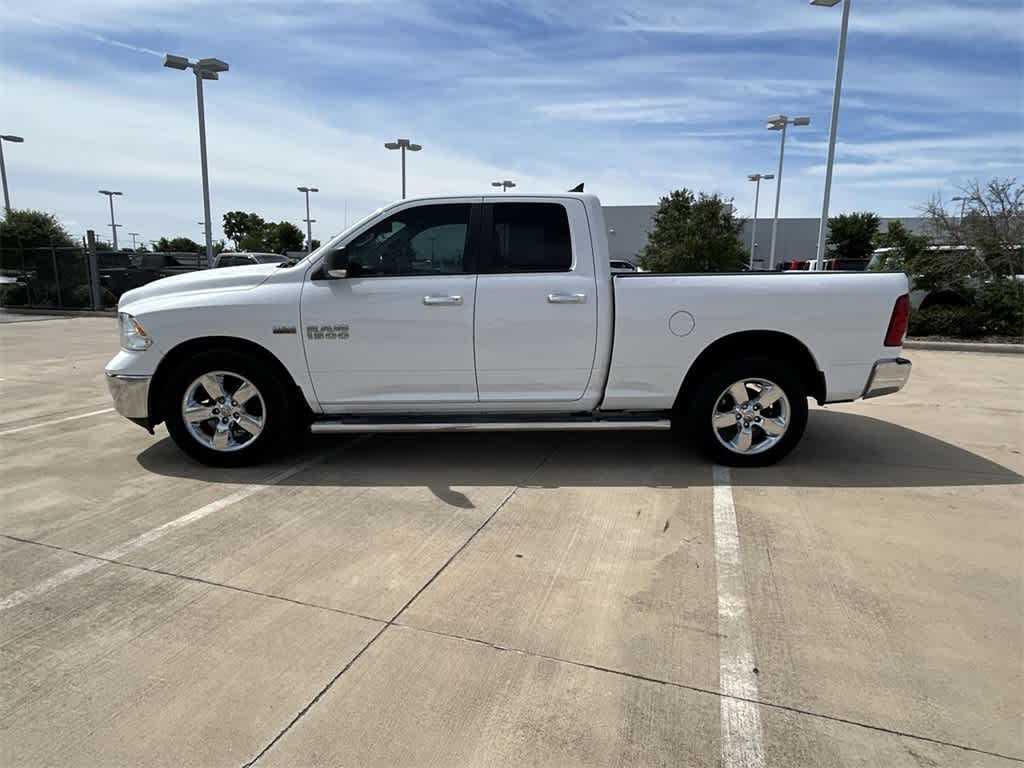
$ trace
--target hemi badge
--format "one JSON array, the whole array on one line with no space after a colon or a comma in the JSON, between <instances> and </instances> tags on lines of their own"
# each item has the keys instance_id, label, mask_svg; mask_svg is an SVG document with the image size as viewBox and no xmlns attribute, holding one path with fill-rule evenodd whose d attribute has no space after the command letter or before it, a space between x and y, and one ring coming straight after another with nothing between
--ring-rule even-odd
<instances>
[{"instance_id":1,"label":"hemi badge","mask_svg":"<svg viewBox=\"0 0 1024 768\"><path fill-rule=\"evenodd\" d=\"M297 332L296 327L292 326L273 326L273 334L296 334Z\"/></svg>"}]
</instances>

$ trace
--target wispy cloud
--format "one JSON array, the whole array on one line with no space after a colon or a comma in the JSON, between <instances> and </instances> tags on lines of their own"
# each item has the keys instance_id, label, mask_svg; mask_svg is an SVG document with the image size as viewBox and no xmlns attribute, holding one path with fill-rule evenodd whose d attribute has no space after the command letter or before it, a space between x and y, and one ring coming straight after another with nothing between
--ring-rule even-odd
<instances>
[{"instance_id":1,"label":"wispy cloud","mask_svg":"<svg viewBox=\"0 0 1024 768\"><path fill-rule=\"evenodd\" d=\"M92 39L104 44L154 56L163 57L164 53L147 47L135 45L107 38L101 35L91 35Z\"/></svg>"},{"instance_id":2,"label":"wispy cloud","mask_svg":"<svg viewBox=\"0 0 1024 768\"><path fill-rule=\"evenodd\" d=\"M198 0L49 0L46 4L0 4L0 79L4 84L4 128L27 136L7 161L15 204L55 209L63 218L100 229L105 212L94 191L99 183L125 187L120 209L137 230L161 234L187 233L200 216L194 92L187 78L159 67L162 52L225 58L232 70L206 90L214 214L240 207L298 221L302 214L294 185L319 185L317 217L326 230L341 228L347 200L351 219L395 197L398 186L397 159L381 142L405 134L426 145L410 162L409 179L412 193L486 189L493 178L515 178L520 189L559 190L583 180L608 203L653 203L670 188L687 185L747 200L746 173L775 168L779 135L764 130L764 116L778 112L812 115L812 126L789 133L783 215L816 215L821 191L839 14L798 2L727 0L719 3L591 0L584 6L538 0ZM969 3L860 0L853 10L833 200L836 207L875 208L887 215L909 213L934 191L973 175L1024 175L1020 81L1024 73L1024 21L1019 0Z\"/></svg>"},{"instance_id":3,"label":"wispy cloud","mask_svg":"<svg viewBox=\"0 0 1024 768\"><path fill-rule=\"evenodd\" d=\"M640 1L614 15L608 25L612 30L682 36L711 36L735 39L770 35L790 38L811 35L835 35L838 9L831 16L821 8L809 8L803 3L745 2L741 0L667 8L664 4ZM981 3L914 3L860 2L850 21L853 32L894 39L928 39L932 38L1000 40L1018 43L1024 40L1020 4L1012 2L988 7Z\"/></svg>"}]
</instances>

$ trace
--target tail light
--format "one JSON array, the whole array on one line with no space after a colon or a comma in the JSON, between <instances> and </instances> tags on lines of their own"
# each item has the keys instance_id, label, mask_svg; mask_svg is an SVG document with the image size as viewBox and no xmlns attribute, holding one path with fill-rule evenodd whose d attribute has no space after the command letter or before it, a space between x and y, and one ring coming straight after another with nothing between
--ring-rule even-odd
<instances>
[{"instance_id":1,"label":"tail light","mask_svg":"<svg viewBox=\"0 0 1024 768\"><path fill-rule=\"evenodd\" d=\"M885 347L898 347L902 346L908 326L910 311L910 301L909 294L904 294L896 300L891 316L884 342Z\"/></svg>"}]
</instances>

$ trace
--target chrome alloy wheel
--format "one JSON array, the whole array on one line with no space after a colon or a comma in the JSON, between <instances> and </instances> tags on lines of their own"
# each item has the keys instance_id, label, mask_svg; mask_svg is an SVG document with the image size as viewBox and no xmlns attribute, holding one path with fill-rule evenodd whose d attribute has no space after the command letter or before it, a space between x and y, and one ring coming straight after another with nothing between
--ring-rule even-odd
<instances>
[{"instance_id":1,"label":"chrome alloy wheel","mask_svg":"<svg viewBox=\"0 0 1024 768\"><path fill-rule=\"evenodd\" d=\"M233 452L246 447L262 433L265 424L266 411L263 397L255 385L244 377L229 371L212 371L197 378L187 388L181 407L183 420L193 438L203 446L219 452Z\"/></svg>"},{"instance_id":2,"label":"chrome alloy wheel","mask_svg":"<svg viewBox=\"0 0 1024 768\"><path fill-rule=\"evenodd\" d=\"M746 378L734 383L721 393L711 415L711 421L718 441L731 452L743 455L754 455L769 450L783 438L789 426L791 412L789 400L782 389L771 381L755 378Z\"/></svg>"}]
</instances>

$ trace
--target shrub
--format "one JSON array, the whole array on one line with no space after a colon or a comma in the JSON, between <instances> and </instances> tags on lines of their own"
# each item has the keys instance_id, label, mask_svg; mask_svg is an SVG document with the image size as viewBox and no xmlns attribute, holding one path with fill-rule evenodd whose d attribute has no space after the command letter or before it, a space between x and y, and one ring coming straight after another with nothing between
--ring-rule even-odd
<instances>
[{"instance_id":1,"label":"shrub","mask_svg":"<svg viewBox=\"0 0 1024 768\"><path fill-rule=\"evenodd\" d=\"M976 306L984 316L987 333L993 335L1012 336L1017 337L1024 336L1024 282L1013 279L1001 279L980 286L976 292Z\"/></svg>"},{"instance_id":2,"label":"shrub","mask_svg":"<svg viewBox=\"0 0 1024 768\"><path fill-rule=\"evenodd\" d=\"M21 283L8 284L0 285L0 306L22 306L27 304L27 290L25 285Z\"/></svg>"},{"instance_id":3,"label":"shrub","mask_svg":"<svg viewBox=\"0 0 1024 768\"><path fill-rule=\"evenodd\" d=\"M89 285L78 285L72 292L69 301L65 301L68 307L92 308L92 301L90 289ZM104 287L101 290L101 305L105 308L111 308L117 306L117 297L108 289Z\"/></svg>"},{"instance_id":4,"label":"shrub","mask_svg":"<svg viewBox=\"0 0 1024 768\"><path fill-rule=\"evenodd\" d=\"M970 338L980 337L986 334L985 316L977 307L940 305L912 312L908 332L911 337L932 336L944 336Z\"/></svg>"},{"instance_id":5,"label":"shrub","mask_svg":"<svg viewBox=\"0 0 1024 768\"><path fill-rule=\"evenodd\" d=\"M90 287L87 285L80 285L75 287L71 293L70 300L66 299L65 303L71 307L91 307L91 298Z\"/></svg>"}]
</instances>

